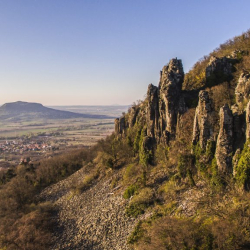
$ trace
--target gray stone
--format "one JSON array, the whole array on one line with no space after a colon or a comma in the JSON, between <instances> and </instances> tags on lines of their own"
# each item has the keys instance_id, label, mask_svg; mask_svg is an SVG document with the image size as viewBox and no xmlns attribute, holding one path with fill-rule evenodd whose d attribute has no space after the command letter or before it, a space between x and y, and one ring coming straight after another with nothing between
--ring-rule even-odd
<instances>
[{"instance_id":1,"label":"gray stone","mask_svg":"<svg viewBox=\"0 0 250 250\"><path fill-rule=\"evenodd\" d=\"M125 116L121 116L123 117L117 118L115 120L115 133L118 134L123 134L125 133L126 125Z\"/></svg>"},{"instance_id":2,"label":"gray stone","mask_svg":"<svg viewBox=\"0 0 250 250\"><path fill-rule=\"evenodd\" d=\"M198 142L202 150L206 148L207 141L213 137L213 117L212 102L207 91L202 90L199 94L199 101L198 105L196 109L194 122L192 142L195 146Z\"/></svg>"},{"instance_id":3,"label":"gray stone","mask_svg":"<svg viewBox=\"0 0 250 250\"><path fill-rule=\"evenodd\" d=\"M128 112L128 124L129 128L133 127L136 122L136 118L139 111L139 108L135 105L131 107Z\"/></svg>"},{"instance_id":4,"label":"gray stone","mask_svg":"<svg viewBox=\"0 0 250 250\"><path fill-rule=\"evenodd\" d=\"M207 78L213 75L213 74L222 73L227 76L232 74L232 65L231 60L226 57L219 58L214 56L212 56L206 68L206 78Z\"/></svg>"},{"instance_id":5,"label":"gray stone","mask_svg":"<svg viewBox=\"0 0 250 250\"><path fill-rule=\"evenodd\" d=\"M246 139L248 140L250 137L250 101L249 101L246 108Z\"/></svg>"},{"instance_id":6,"label":"gray stone","mask_svg":"<svg viewBox=\"0 0 250 250\"><path fill-rule=\"evenodd\" d=\"M233 149L235 152L238 148L242 148L245 141L245 132L246 134L245 127L245 123L246 123L244 114L243 113L239 108L237 104L235 104L231 106L231 108L233 116L233 136L234 138Z\"/></svg>"},{"instance_id":7,"label":"gray stone","mask_svg":"<svg viewBox=\"0 0 250 250\"><path fill-rule=\"evenodd\" d=\"M226 103L220 110L219 117L220 115L220 127L219 134L217 140L216 150L215 155L217 162L218 168L221 173L231 173L232 171L232 165L233 143L233 116L232 112Z\"/></svg>"},{"instance_id":8,"label":"gray stone","mask_svg":"<svg viewBox=\"0 0 250 250\"><path fill-rule=\"evenodd\" d=\"M158 131L158 127L159 123L158 124L159 116L159 109L158 105L159 103L158 92L158 88L155 86L151 84L148 86L147 97L147 135L154 138L157 131Z\"/></svg>"},{"instance_id":9,"label":"gray stone","mask_svg":"<svg viewBox=\"0 0 250 250\"><path fill-rule=\"evenodd\" d=\"M160 117L161 117L159 126L160 124L161 135L164 137L170 136L170 138L174 138L176 130L177 118L179 110L178 111L180 97L181 93L184 76L183 66L182 65L182 61L177 59L172 59L167 66L164 66L161 73L161 77L159 87L159 92L160 98L159 105Z\"/></svg>"},{"instance_id":10,"label":"gray stone","mask_svg":"<svg viewBox=\"0 0 250 250\"><path fill-rule=\"evenodd\" d=\"M239 105L243 105L244 107L244 103L245 103L249 100L250 94L250 74L246 73L242 73L239 78L238 83L235 90L236 99L236 103Z\"/></svg>"}]
</instances>

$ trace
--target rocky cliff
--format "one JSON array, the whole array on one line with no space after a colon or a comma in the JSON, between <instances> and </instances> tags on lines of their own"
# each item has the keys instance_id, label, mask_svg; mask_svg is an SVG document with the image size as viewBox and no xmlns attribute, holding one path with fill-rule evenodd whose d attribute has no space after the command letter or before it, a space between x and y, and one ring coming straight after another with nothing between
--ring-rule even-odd
<instances>
[{"instance_id":1,"label":"rocky cliff","mask_svg":"<svg viewBox=\"0 0 250 250\"><path fill-rule=\"evenodd\" d=\"M216 153L215 155L219 169L223 173L232 173L232 159L235 152L242 149L244 143L249 136L249 105L246 107L250 92L249 74L243 72L239 77L235 91L235 103L231 108L227 105L222 105L220 110L216 111L212 94L210 89L204 90L200 90L198 96L198 104L196 107L193 128L192 145L197 145L205 152L208 141L214 141L216 145ZM159 86L157 87L152 84L148 85L147 96L144 102L139 106L132 106L128 114L115 121L116 125L116 134L126 134L127 129L133 127L137 120L141 125L146 127L146 136L151 139L155 147L160 143L167 145L177 137L180 130L178 128L182 116L189 111L188 104L192 100L187 91L184 91L182 86L184 78L183 64L181 60L174 58L161 70ZM212 56L205 69L206 74L206 78L210 83L214 79L212 86L220 84L222 79L224 80L232 78L233 64L233 59L229 56L220 58ZM245 118L245 108L247 113Z\"/></svg>"}]
</instances>

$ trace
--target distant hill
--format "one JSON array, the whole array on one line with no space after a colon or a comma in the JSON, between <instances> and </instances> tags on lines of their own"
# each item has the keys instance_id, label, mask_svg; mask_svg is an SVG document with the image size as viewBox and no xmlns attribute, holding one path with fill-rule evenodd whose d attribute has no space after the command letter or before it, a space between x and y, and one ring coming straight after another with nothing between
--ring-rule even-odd
<instances>
[{"instance_id":1,"label":"distant hill","mask_svg":"<svg viewBox=\"0 0 250 250\"><path fill-rule=\"evenodd\" d=\"M1 106L0 109L0 120L9 120L14 121L25 120L48 119L61 119L82 118L105 119L109 118L113 118L113 117L102 115L83 114L67 111L58 110L50 108L48 108L39 103L31 103L27 102L17 101L18 102L7 103Z\"/></svg>"}]
</instances>

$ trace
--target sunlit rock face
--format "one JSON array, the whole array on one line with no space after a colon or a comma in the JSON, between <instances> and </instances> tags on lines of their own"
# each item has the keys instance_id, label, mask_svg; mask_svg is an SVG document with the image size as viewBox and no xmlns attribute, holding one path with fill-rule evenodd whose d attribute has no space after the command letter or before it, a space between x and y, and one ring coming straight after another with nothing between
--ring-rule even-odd
<instances>
[{"instance_id":1,"label":"sunlit rock face","mask_svg":"<svg viewBox=\"0 0 250 250\"><path fill-rule=\"evenodd\" d=\"M227 76L231 74L232 72L232 65L231 60L226 57L219 58L214 56L212 56L206 68L206 77L210 77L214 74L215 75L223 75Z\"/></svg>"},{"instance_id":2,"label":"sunlit rock face","mask_svg":"<svg viewBox=\"0 0 250 250\"><path fill-rule=\"evenodd\" d=\"M147 97L147 135L154 138L157 133L159 126L159 105L158 88L155 86L151 84L148 86Z\"/></svg>"},{"instance_id":3,"label":"sunlit rock face","mask_svg":"<svg viewBox=\"0 0 250 250\"><path fill-rule=\"evenodd\" d=\"M246 138L247 140L250 139L250 101L249 101L246 108Z\"/></svg>"},{"instance_id":4,"label":"sunlit rock face","mask_svg":"<svg viewBox=\"0 0 250 250\"><path fill-rule=\"evenodd\" d=\"M248 102L250 95L250 74L246 73L242 73L239 78L238 83L235 90L236 103L239 105L243 105Z\"/></svg>"},{"instance_id":5,"label":"sunlit rock face","mask_svg":"<svg viewBox=\"0 0 250 250\"><path fill-rule=\"evenodd\" d=\"M193 145L199 144L202 149L206 148L207 141L213 137L213 115L212 102L207 91L202 90L199 94L199 100L198 105L196 109L194 122L193 133L193 137L192 141Z\"/></svg>"},{"instance_id":6,"label":"sunlit rock face","mask_svg":"<svg viewBox=\"0 0 250 250\"><path fill-rule=\"evenodd\" d=\"M219 171L223 173L228 173L232 172L232 165L233 143L233 115L231 110L227 104L220 109L219 117L220 115L220 127L219 134L217 140L216 150L215 154Z\"/></svg>"},{"instance_id":7,"label":"sunlit rock face","mask_svg":"<svg viewBox=\"0 0 250 250\"><path fill-rule=\"evenodd\" d=\"M177 118L179 110L179 104L181 93L182 86L184 78L184 73L182 63L182 61L177 59L171 59L168 65L164 66L161 73L161 77L159 85L159 102L160 122L159 126L160 128L160 132L161 136L166 138L167 140L173 138L174 138L176 130Z\"/></svg>"}]
</instances>

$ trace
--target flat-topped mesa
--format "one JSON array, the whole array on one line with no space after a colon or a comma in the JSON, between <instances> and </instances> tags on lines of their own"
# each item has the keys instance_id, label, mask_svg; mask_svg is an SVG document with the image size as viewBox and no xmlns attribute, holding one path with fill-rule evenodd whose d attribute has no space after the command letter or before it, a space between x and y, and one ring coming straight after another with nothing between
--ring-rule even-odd
<instances>
[{"instance_id":1,"label":"flat-topped mesa","mask_svg":"<svg viewBox=\"0 0 250 250\"><path fill-rule=\"evenodd\" d=\"M184 73L182 63L182 61L177 59L171 59L168 65L164 66L162 70L161 75L159 86L159 98L160 126L160 132L163 137L167 137L174 138L175 136L179 103L182 87L184 77Z\"/></svg>"},{"instance_id":2,"label":"flat-topped mesa","mask_svg":"<svg viewBox=\"0 0 250 250\"><path fill-rule=\"evenodd\" d=\"M231 110L227 104L220 109L219 117L220 115L220 127L219 134L217 140L216 150L215 155L217 162L218 168L221 173L232 173L232 165L233 143L233 115Z\"/></svg>"},{"instance_id":3,"label":"flat-topped mesa","mask_svg":"<svg viewBox=\"0 0 250 250\"><path fill-rule=\"evenodd\" d=\"M147 135L154 138L158 130L159 124L159 105L158 88L155 86L151 84L148 86L147 95L147 112L146 110L147 116Z\"/></svg>"},{"instance_id":4,"label":"flat-topped mesa","mask_svg":"<svg viewBox=\"0 0 250 250\"><path fill-rule=\"evenodd\" d=\"M213 137L213 115L212 102L207 91L203 90L199 92L199 100L198 105L196 109L194 123L193 132L193 136L192 141L193 145L199 144L202 149L206 149L207 141Z\"/></svg>"}]
</instances>

